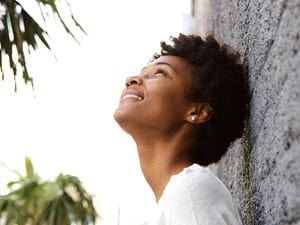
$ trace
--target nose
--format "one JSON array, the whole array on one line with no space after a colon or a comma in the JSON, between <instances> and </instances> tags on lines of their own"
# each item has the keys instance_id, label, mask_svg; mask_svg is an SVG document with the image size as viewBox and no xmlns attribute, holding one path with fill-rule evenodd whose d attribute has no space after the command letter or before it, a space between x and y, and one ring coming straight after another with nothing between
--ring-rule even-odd
<instances>
[{"instance_id":1,"label":"nose","mask_svg":"<svg viewBox=\"0 0 300 225\"><path fill-rule=\"evenodd\" d=\"M138 76L131 76L127 78L126 81L126 87L128 87L134 85L138 85L142 84L142 79Z\"/></svg>"}]
</instances>

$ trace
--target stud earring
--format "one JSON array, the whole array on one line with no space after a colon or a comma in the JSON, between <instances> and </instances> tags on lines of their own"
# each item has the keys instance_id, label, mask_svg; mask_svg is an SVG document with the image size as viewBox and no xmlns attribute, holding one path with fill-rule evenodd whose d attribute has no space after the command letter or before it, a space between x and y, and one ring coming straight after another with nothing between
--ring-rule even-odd
<instances>
[{"instance_id":1,"label":"stud earring","mask_svg":"<svg viewBox=\"0 0 300 225\"><path fill-rule=\"evenodd\" d=\"M196 114L195 116L194 114L191 118L192 121L195 122L197 118Z\"/></svg>"}]
</instances>

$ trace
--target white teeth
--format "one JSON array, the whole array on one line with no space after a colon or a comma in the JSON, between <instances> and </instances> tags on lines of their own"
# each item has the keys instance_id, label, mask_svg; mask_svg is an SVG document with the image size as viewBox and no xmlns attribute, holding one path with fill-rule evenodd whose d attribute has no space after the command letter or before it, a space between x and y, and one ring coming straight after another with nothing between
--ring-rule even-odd
<instances>
[{"instance_id":1,"label":"white teeth","mask_svg":"<svg viewBox=\"0 0 300 225\"><path fill-rule=\"evenodd\" d=\"M142 97L132 94L127 94L121 99L134 98L140 100L142 100Z\"/></svg>"}]
</instances>

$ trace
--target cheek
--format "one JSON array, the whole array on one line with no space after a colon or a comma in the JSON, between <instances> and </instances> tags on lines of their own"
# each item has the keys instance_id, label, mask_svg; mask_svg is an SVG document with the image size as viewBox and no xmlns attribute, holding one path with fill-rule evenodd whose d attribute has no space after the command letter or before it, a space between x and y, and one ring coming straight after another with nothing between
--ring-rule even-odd
<instances>
[{"instance_id":1,"label":"cheek","mask_svg":"<svg viewBox=\"0 0 300 225\"><path fill-rule=\"evenodd\" d=\"M181 116L183 112L184 105L184 101L183 96L174 91L172 92L164 92L159 94L161 95L156 95L153 98L149 99L149 107L147 110L157 117L162 119L163 120L167 119L166 118Z\"/></svg>"}]
</instances>

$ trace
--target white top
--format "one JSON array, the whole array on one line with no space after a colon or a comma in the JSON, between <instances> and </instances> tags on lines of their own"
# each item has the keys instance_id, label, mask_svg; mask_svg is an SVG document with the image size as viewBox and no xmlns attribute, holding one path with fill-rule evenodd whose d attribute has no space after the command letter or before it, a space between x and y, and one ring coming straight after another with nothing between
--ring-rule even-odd
<instances>
[{"instance_id":1,"label":"white top","mask_svg":"<svg viewBox=\"0 0 300 225\"><path fill-rule=\"evenodd\" d=\"M241 219L237 209L229 192L223 183L213 174L207 169L197 164L193 164L178 174L171 177L157 205L156 211L149 225L242 225Z\"/></svg>"}]
</instances>

